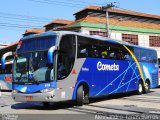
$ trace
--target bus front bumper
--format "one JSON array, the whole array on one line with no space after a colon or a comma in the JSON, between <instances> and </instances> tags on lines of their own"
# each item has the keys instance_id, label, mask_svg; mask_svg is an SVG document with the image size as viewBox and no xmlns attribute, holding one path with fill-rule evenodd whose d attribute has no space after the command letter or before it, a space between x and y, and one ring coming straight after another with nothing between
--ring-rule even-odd
<instances>
[{"instance_id":1,"label":"bus front bumper","mask_svg":"<svg viewBox=\"0 0 160 120\"><path fill-rule=\"evenodd\" d=\"M42 93L33 93L29 94L23 93L16 93L12 92L12 96L13 100L15 100L17 102L30 102L28 101L32 102L30 101L41 102L57 102L58 100L55 95L55 91L50 91L52 92Z\"/></svg>"}]
</instances>

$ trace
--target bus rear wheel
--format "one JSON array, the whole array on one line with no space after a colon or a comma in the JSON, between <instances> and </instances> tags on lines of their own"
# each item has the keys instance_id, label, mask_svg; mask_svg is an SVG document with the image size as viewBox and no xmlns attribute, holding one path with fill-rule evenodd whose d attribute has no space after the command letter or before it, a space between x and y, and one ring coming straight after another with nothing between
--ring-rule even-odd
<instances>
[{"instance_id":1,"label":"bus rear wheel","mask_svg":"<svg viewBox=\"0 0 160 120\"><path fill-rule=\"evenodd\" d=\"M150 91L150 85L149 81L146 81L146 86L144 88L144 93L149 93Z\"/></svg>"},{"instance_id":2,"label":"bus rear wheel","mask_svg":"<svg viewBox=\"0 0 160 120\"><path fill-rule=\"evenodd\" d=\"M88 93L87 89L85 89L83 85L82 85L78 87L77 92L77 96L76 101L77 99L76 103L77 101L77 106L82 106L84 104L88 104L89 102Z\"/></svg>"},{"instance_id":3,"label":"bus rear wheel","mask_svg":"<svg viewBox=\"0 0 160 120\"><path fill-rule=\"evenodd\" d=\"M143 85L141 81L138 83L138 87L137 94L139 95L143 93Z\"/></svg>"}]
</instances>

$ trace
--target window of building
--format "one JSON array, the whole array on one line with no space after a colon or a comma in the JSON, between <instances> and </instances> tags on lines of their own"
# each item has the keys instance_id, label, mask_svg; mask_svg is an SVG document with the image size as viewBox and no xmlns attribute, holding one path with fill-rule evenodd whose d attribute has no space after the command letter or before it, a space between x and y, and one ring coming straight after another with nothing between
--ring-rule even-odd
<instances>
[{"instance_id":1,"label":"window of building","mask_svg":"<svg viewBox=\"0 0 160 120\"><path fill-rule=\"evenodd\" d=\"M104 31L90 31L90 35L96 35L106 37L108 37L108 33Z\"/></svg>"},{"instance_id":2,"label":"window of building","mask_svg":"<svg viewBox=\"0 0 160 120\"><path fill-rule=\"evenodd\" d=\"M132 34L122 34L122 40L129 43L136 45L138 45L138 35Z\"/></svg>"},{"instance_id":3,"label":"window of building","mask_svg":"<svg viewBox=\"0 0 160 120\"><path fill-rule=\"evenodd\" d=\"M149 36L149 41L150 47L160 47L160 36Z\"/></svg>"}]
</instances>

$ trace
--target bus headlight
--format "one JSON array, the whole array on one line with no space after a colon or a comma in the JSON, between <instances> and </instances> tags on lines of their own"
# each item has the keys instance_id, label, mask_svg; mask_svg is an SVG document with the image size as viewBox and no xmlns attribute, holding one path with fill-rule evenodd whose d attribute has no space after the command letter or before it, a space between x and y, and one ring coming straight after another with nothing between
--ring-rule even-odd
<instances>
[{"instance_id":1,"label":"bus headlight","mask_svg":"<svg viewBox=\"0 0 160 120\"><path fill-rule=\"evenodd\" d=\"M45 93L50 92L54 90L53 88L48 88L46 89L40 90L41 93Z\"/></svg>"},{"instance_id":2,"label":"bus headlight","mask_svg":"<svg viewBox=\"0 0 160 120\"><path fill-rule=\"evenodd\" d=\"M12 90L13 93L18 93L18 91L16 90Z\"/></svg>"}]
</instances>

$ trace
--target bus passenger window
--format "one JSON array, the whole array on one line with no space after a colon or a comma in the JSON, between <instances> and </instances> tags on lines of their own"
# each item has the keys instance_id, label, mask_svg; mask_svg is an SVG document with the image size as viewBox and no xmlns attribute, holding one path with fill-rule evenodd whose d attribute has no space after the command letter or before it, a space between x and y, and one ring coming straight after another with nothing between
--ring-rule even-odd
<instances>
[{"instance_id":1,"label":"bus passenger window","mask_svg":"<svg viewBox=\"0 0 160 120\"><path fill-rule=\"evenodd\" d=\"M81 56L79 57L85 58L83 57L88 57L88 51L85 47L85 49L81 49L79 55Z\"/></svg>"},{"instance_id":2,"label":"bus passenger window","mask_svg":"<svg viewBox=\"0 0 160 120\"><path fill-rule=\"evenodd\" d=\"M110 52L110 57L111 59L115 59L115 53L113 51L111 54Z\"/></svg>"},{"instance_id":3,"label":"bus passenger window","mask_svg":"<svg viewBox=\"0 0 160 120\"><path fill-rule=\"evenodd\" d=\"M92 45L90 52L91 57L96 58L100 57L99 56L99 52L96 46Z\"/></svg>"},{"instance_id":4,"label":"bus passenger window","mask_svg":"<svg viewBox=\"0 0 160 120\"><path fill-rule=\"evenodd\" d=\"M123 58L123 56L122 51L119 50L116 54L116 59L118 60L122 60Z\"/></svg>"},{"instance_id":5,"label":"bus passenger window","mask_svg":"<svg viewBox=\"0 0 160 120\"><path fill-rule=\"evenodd\" d=\"M131 60L131 56L129 54L125 54L127 55L124 55L124 60Z\"/></svg>"},{"instance_id":6,"label":"bus passenger window","mask_svg":"<svg viewBox=\"0 0 160 120\"><path fill-rule=\"evenodd\" d=\"M142 56L141 59L141 61L146 61L147 60L145 56Z\"/></svg>"}]
</instances>

